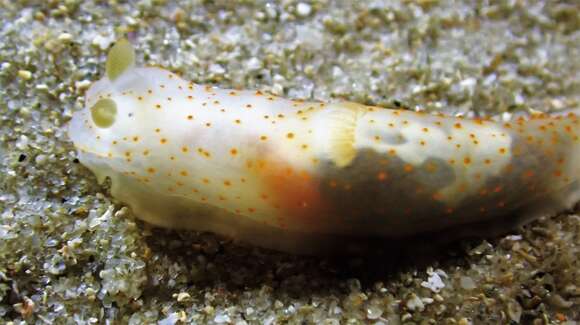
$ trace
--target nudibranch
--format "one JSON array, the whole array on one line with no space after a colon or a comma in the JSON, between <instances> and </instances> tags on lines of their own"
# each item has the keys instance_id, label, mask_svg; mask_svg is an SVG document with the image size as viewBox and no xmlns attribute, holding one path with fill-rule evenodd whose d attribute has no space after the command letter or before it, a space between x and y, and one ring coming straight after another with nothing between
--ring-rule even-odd
<instances>
[{"instance_id":1,"label":"nudibranch","mask_svg":"<svg viewBox=\"0 0 580 325\"><path fill-rule=\"evenodd\" d=\"M74 113L68 132L78 152L78 159L102 181L109 177L113 196L130 207L138 218L156 226L212 232L263 247L292 252L312 253L330 249L343 250L347 239L378 238L396 238L462 226L473 227L496 223L509 226L519 225L536 217L570 208L580 200L580 163L579 118L572 113L558 115L536 114L508 121L462 118L369 106L348 102L324 103L285 99L262 92L221 89L187 82L174 73L155 67L136 67L134 49L128 41L122 40L114 45L108 54L105 77L92 85L86 94L85 109Z\"/></svg>"}]
</instances>

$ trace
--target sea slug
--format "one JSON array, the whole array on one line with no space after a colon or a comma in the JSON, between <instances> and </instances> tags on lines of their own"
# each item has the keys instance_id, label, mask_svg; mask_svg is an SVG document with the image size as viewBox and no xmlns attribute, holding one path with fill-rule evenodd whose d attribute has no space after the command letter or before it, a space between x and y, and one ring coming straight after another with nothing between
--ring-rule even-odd
<instances>
[{"instance_id":1,"label":"sea slug","mask_svg":"<svg viewBox=\"0 0 580 325\"><path fill-rule=\"evenodd\" d=\"M487 119L470 119L402 110L393 110L347 102L325 103L285 99L262 92L221 89L187 82L174 73L158 68L135 68L135 53L129 41L121 40L112 47L107 58L106 76L92 85L86 94L85 109L75 112L68 130L81 162L95 173L99 181L111 179L111 195L130 206L137 217L157 226L213 232L263 247L292 252L313 253L329 249L343 250L344 238L397 238L461 226L478 228L485 224L518 225L539 216L570 208L580 200L580 163L579 118L573 113L550 116L542 113L500 122Z\"/></svg>"}]
</instances>

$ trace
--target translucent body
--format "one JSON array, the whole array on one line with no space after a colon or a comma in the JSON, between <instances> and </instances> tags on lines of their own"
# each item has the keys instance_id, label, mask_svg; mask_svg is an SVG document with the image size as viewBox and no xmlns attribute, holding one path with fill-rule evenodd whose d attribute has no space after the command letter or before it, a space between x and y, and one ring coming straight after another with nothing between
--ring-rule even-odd
<instances>
[{"instance_id":1,"label":"translucent body","mask_svg":"<svg viewBox=\"0 0 580 325\"><path fill-rule=\"evenodd\" d=\"M540 116L504 123L465 119L344 103L325 104L289 100L254 91L226 90L192 84L163 69L130 67L113 81L105 78L93 85L87 94L86 108L74 114L69 133L79 151L79 160L97 175L99 180L112 179L112 195L129 205L137 217L158 226L210 231L269 248L310 253L330 249L340 250L341 238L380 237L395 238L457 226L504 220L511 226L542 214L570 207L580 199L580 143L578 139L578 118L573 115L557 117ZM116 103L114 123L105 127L96 125L89 109L105 99Z\"/></svg>"}]
</instances>

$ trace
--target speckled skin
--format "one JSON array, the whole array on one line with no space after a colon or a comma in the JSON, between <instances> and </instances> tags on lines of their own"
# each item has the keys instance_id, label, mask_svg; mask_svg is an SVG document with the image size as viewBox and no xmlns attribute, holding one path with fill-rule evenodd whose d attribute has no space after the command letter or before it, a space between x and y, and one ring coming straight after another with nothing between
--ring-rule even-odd
<instances>
[{"instance_id":1,"label":"speckled skin","mask_svg":"<svg viewBox=\"0 0 580 325\"><path fill-rule=\"evenodd\" d=\"M294 252L315 252L320 247L341 249L338 239L362 237L400 237L462 225L486 223L499 220L513 226L541 214L570 207L580 199L580 144L577 131L580 122L574 114L556 117L538 116L501 123L485 120L472 120L344 103L327 104L289 100L254 91L223 90L190 83L163 69L130 67L112 82L106 77L93 85L86 96L86 108L73 116L69 133L79 151L79 159L102 180L111 178L113 196L128 204L139 218L159 226L210 231L265 247ZM113 99L117 108L116 121L109 127L98 127L91 118L90 108L104 98Z\"/></svg>"}]
</instances>

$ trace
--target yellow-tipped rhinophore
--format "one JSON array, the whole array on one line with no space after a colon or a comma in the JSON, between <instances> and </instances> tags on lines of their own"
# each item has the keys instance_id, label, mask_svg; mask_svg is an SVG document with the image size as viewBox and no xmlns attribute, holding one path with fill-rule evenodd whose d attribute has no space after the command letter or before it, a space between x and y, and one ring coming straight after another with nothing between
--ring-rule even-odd
<instances>
[{"instance_id":1,"label":"yellow-tipped rhinophore","mask_svg":"<svg viewBox=\"0 0 580 325\"><path fill-rule=\"evenodd\" d=\"M129 41L125 39L121 39L113 46L109 52L107 59L106 66L106 73L109 80L113 81L116 79L128 69L134 66L135 60L135 54L133 46L131 45Z\"/></svg>"}]
</instances>

